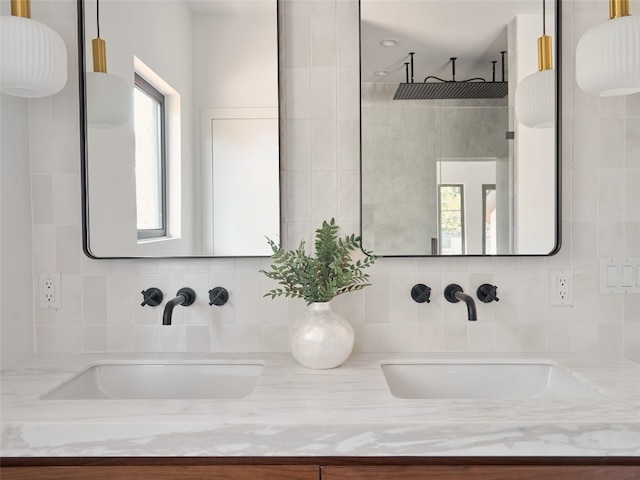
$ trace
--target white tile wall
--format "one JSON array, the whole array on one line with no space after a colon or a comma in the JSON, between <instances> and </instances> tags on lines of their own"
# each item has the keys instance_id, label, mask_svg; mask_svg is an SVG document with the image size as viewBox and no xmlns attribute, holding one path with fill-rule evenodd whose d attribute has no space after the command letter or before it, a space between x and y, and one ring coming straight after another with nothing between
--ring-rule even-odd
<instances>
[{"instance_id":1,"label":"white tile wall","mask_svg":"<svg viewBox=\"0 0 640 480\"><path fill-rule=\"evenodd\" d=\"M0 123L2 127L0 134L0 296L0 368L30 355L34 349L34 328L32 304L32 223L30 214L31 180L29 161L28 104L26 99L0 94Z\"/></svg>"},{"instance_id":2,"label":"white tile wall","mask_svg":"<svg viewBox=\"0 0 640 480\"><path fill-rule=\"evenodd\" d=\"M335 308L353 321L358 351L515 351L538 352L614 350L640 362L640 296L599 296L597 290L599 257L639 256L640 248L640 95L603 100L585 95L574 85L572 58L576 40L588 28L606 19L607 1L564 1L563 172L563 250L551 258L444 259L383 259L372 270L372 288L335 299ZM96 261L84 257L81 248L78 129L75 60L70 58L70 83L59 96L31 101L30 114L33 219L34 279L42 271L61 271L64 292L62 308L56 312L35 309L37 351L286 351L286 324L304 310L304 302L262 299L269 283L257 271L268 263L256 259ZM323 219L334 217L347 233L359 231L358 112L358 4L355 0L284 1L284 68L286 127L283 222L286 242L296 245L302 237L311 242L313 231ZM141 288L159 286L169 295L182 286L196 287L200 296L193 308L175 310L175 326L161 327L161 310L139 307ZM442 301L442 287L453 281L472 291L484 281L498 284L501 301L497 304L479 305L479 321L467 323L463 307ZM63 34L71 53L76 50L73 0L38 1L33 16L49 23ZM575 276L575 304L572 309L548 306L548 269L573 269ZM222 308L209 308L204 299L208 288L223 284L231 293L231 301ZM433 302L417 305L409 297L410 287L419 281L433 287ZM632 10L640 15L640 1L632 0Z\"/></svg>"}]
</instances>

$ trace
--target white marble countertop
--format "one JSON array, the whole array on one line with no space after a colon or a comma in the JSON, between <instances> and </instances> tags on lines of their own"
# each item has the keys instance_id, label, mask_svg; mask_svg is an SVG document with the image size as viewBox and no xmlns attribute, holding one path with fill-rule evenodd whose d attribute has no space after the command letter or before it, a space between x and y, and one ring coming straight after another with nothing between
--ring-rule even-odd
<instances>
[{"instance_id":1,"label":"white marble countertop","mask_svg":"<svg viewBox=\"0 0 640 480\"><path fill-rule=\"evenodd\" d=\"M640 365L617 355L587 354L354 354L341 368L319 371L302 368L287 354L97 354L35 355L1 371L1 453L2 457L108 456L640 456ZM604 396L598 399L567 400L549 399L511 400L409 400L392 397L379 366L385 362L432 360L436 359L541 360L556 362L597 388ZM94 363L141 361L191 362L200 360L263 363L264 369L252 394L240 400L44 400L40 397Z\"/></svg>"}]
</instances>

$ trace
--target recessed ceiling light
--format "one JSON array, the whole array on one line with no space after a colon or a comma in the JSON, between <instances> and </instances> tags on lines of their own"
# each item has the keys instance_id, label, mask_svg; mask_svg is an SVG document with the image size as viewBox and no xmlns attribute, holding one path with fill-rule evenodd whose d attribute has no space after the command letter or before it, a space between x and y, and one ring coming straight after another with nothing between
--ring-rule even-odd
<instances>
[{"instance_id":1,"label":"recessed ceiling light","mask_svg":"<svg viewBox=\"0 0 640 480\"><path fill-rule=\"evenodd\" d=\"M398 40L392 38L388 38L381 41L380 44L385 47L393 47L397 45L398 44Z\"/></svg>"},{"instance_id":2,"label":"recessed ceiling light","mask_svg":"<svg viewBox=\"0 0 640 480\"><path fill-rule=\"evenodd\" d=\"M388 74L388 71L384 70L378 70L380 71L375 71L374 74L376 76L384 76Z\"/></svg>"}]
</instances>

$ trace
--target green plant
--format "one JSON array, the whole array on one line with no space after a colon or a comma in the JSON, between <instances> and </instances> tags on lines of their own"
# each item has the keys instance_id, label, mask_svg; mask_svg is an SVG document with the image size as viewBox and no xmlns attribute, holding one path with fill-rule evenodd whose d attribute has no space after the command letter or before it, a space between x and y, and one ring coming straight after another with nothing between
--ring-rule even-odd
<instances>
[{"instance_id":1,"label":"green plant","mask_svg":"<svg viewBox=\"0 0 640 480\"><path fill-rule=\"evenodd\" d=\"M360 290L369 285L367 281L370 276L362 271L373 264L378 257L367 253L364 259L354 261L351 256L351 252L358 249L360 238L352 234L338 239L338 227L333 219L329 222L324 221L321 227L315 231L315 258L305 252L305 243L303 239L297 249L288 251L280 247L272 240L267 238L273 252L272 258L274 262L270 271L261 270L267 277L277 281L281 287L273 289L264 295L273 298L280 296L303 298L309 304L316 302L328 302L336 296L344 293Z\"/></svg>"}]
</instances>

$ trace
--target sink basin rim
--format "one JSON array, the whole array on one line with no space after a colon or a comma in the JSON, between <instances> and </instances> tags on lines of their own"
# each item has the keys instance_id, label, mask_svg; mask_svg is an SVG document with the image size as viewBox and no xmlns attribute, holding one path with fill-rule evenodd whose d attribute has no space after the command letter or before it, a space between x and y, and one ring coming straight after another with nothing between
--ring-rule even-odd
<instances>
[{"instance_id":1,"label":"sink basin rim","mask_svg":"<svg viewBox=\"0 0 640 480\"><path fill-rule=\"evenodd\" d=\"M379 361L380 367L387 386L394 397L401 399L444 399L448 400L461 399L469 400L488 399L514 400L521 399L527 400L548 398L569 399L601 398L605 397L602 391L590 382L557 361L545 359L458 359L414 359L410 360L396 359ZM474 388L484 380L496 381L495 377L482 377L482 375L490 375L488 371L478 370L484 367L497 367L503 370L513 367L518 370L527 369L541 377L542 372L533 370L543 368L548 370L546 383L543 387L538 377L538 384L522 382L521 375L511 378L517 383L522 383L510 391L506 387L507 393L503 393L503 385L494 385L495 391L482 384L474 392ZM464 377L465 373L459 374L455 372L444 380L443 372L436 372L436 376L427 380L424 372L420 372L421 377L415 381L415 373L399 371L403 367L418 369L422 367L431 367L435 370L439 367L471 367L467 370L476 370L474 376ZM470 389L460 378L471 384ZM491 375L495 375L497 369L492 369Z\"/></svg>"},{"instance_id":2,"label":"sink basin rim","mask_svg":"<svg viewBox=\"0 0 640 480\"><path fill-rule=\"evenodd\" d=\"M38 398L45 400L96 400L100 399L119 400L221 399L238 399L245 398L253 392L264 367L264 362L259 360L168 360L150 359L142 360L97 361L88 364L62 381ZM217 385L217 390L202 385L204 380L212 380L214 375L231 379L240 379L240 383L228 385L226 392L224 386ZM188 391L201 392L190 395L183 390L180 394L175 393L175 389L170 382L174 382ZM149 374L161 377L162 383L149 384ZM146 384L153 393L138 391ZM191 384L185 374L197 377ZM113 390L122 392L113 395Z\"/></svg>"}]
</instances>

